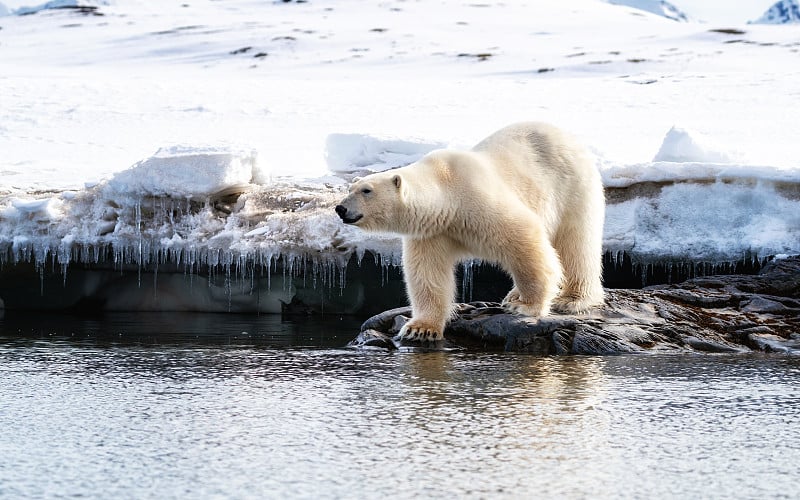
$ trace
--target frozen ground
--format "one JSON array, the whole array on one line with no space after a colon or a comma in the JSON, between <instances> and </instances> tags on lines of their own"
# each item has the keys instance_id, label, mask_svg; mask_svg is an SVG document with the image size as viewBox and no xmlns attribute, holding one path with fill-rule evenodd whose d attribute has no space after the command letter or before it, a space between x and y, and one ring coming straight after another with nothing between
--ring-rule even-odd
<instances>
[{"instance_id":1,"label":"frozen ground","mask_svg":"<svg viewBox=\"0 0 800 500\"><path fill-rule=\"evenodd\" d=\"M111 1L79 2L83 9L48 9L0 18L0 261L60 264L113 257L113 262L146 265L163 261L241 266L267 265L280 255L340 264L354 252L373 250L388 262L397 262L399 249L395 237L370 237L339 224L331 208L356 173L402 165L437 147L468 147L501 126L520 120L547 120L573 132L595 150L609 196L605 249L646 262L661 260L728 262L750 254L762 256L800 252L800 163L796 154L797 120L800 110L800 26L677 22L642 11L597 0L558 2L355 1L289 3L246 0L173 2Z\"/></svg>"}]
</instances>

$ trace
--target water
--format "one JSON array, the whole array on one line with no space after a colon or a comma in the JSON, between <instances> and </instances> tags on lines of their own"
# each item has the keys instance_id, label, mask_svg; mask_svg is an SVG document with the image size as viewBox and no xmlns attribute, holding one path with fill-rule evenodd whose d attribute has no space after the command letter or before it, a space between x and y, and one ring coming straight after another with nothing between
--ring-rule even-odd
<instances>
[{"instance_id":1,"label":"water","mask_svg":"<svg viewBox=\"0 0 800 500\"><path fill-rule=\"evenodd\" d=\"M800 358L787 356L717 355L542 357L509 354L356 352L340 348L352 335L357 322L332 317L326 321L285 322L272 316L201 315L113 315L102 318L14 317L9 313L0 322L0 498L90 497L95 498L797 498L800 493Z\"/></svg>"}]
</instances>

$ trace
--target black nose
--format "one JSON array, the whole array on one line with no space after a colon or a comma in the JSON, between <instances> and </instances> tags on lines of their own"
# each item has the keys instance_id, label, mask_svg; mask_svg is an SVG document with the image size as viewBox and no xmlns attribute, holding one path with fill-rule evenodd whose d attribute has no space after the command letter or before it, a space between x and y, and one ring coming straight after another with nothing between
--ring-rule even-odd
<instances>
[{"instance_id":1,"label":"black nose","mask_svg":"<svg viewBox=\"0 0 800 500\"><path fill-rule=\"evenodd\" d=\"M337 205L335 208L336 213L343 219L346 217L347 212L347 208L342 205Z\"/></svg>"}]
</instances>

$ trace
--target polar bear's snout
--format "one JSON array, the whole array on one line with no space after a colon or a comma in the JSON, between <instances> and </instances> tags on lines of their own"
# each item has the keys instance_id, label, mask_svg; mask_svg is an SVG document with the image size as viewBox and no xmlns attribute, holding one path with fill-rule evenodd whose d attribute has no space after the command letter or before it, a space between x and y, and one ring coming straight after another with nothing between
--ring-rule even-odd
<instances>
[{"instance_id":1,"label":"polar bear's snout","mask_svg":"<svg viewBox=\"0 0 800 500\"><path fill-rule=\"evenodd\" d=\"M335 207L335 210L344 223L349 224L354 224L360 220L364 216L361 214L356 215L350 214L348 208L340 204Z\"/></svg>"}]
</instances>

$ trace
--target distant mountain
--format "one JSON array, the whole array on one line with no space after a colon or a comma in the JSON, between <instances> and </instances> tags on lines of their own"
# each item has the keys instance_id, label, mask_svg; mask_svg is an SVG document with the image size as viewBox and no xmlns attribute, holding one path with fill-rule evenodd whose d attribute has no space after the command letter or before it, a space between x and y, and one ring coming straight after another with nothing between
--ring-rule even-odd
<instances>
[{"instance_id":1,"label":"distant mountain","mask_svg":"<svg viewBox=\"0 0 800 500\"><path fill-rule=\"evenodd\" d=\"M761 18L750 22L752 24L781 24L800 23L800 1L796 0L781 0L768 9Z\"/></svg>"},{"instance_id":2,"label":"distant mountain","mask_svg":"<svg viewBox=\"0 0 800 500\"><path fill-rule=\"evenodd\" d=\"M616 5L622 5L627 6L652 13L677 21L684 22L688 22L689 18L685 13L672 4L664 0L608 0L609 3Z\"/></svg>"}]
</instances>

